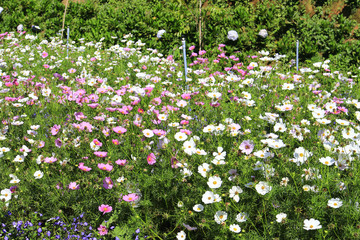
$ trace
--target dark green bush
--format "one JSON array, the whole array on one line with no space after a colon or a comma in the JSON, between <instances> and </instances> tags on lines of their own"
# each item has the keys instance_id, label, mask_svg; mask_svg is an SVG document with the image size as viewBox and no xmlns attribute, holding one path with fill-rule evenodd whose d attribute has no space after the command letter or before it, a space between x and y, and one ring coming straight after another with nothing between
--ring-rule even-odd
<instances>
[{"instance_id":1,"label":"dark green bush","mask_svg":"<svg viewBox=\"0 0 360 240\"><path fill-rule=\"evenodd\" d=\"M202 0L201 25L199 21L199 0L171 0L167 1L157 0L99 0L93 1L87 0L76 3L70 0L64 25L71 27L71 39L76 40L84 37L88 41L97 41L104 37L104 44L114 44L118 41L115 37L120 37L131 32L136 39L141 39L146 42L148 47L156 48L166 54L173 54L175 49L180 46L182 36L186 37L188 46L193 45L198 47L194 50L215 48L218 44L222 43L232 46L233 50L246 51L257 51L263 49L286 54L293 59L295 55L295 43L298 38L300 42L300 60L316 57L339 59L344 55L348 59L344 61L348 64L358 63L360 59L356 49L357 43L353 43L359 38L359 33L354 27L358 24L349 17L360 6L357 1L344 1L345 6L340 13L334 15L331 11L331 5L333 1L318 1L313 5L314 13L310 16L298 1L287 1L283 0L271 1L230 1ZM17 25L23 24L26 30L30 30L31 25L38 25L44 30L39 34L45 37L51 37L58 33L62 26L63 15L65 7L61 0L3 0L1 4L4 10L0 17L0 28L1 32L16 30ZM239 37L234 43L226 38L228 30L237 30ZM269 35L265 40L257 35L261 29L267 29ZM167 30L162 38L158 39L155 34L161 29ZM201 26L201 36L199 36Z\"/></svg>"}]
</instances>

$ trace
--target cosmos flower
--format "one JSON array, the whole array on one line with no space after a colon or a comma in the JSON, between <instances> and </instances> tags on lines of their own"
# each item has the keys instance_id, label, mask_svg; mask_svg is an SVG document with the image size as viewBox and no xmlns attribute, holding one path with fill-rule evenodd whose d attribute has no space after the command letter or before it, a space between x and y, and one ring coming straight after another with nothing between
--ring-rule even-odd
<instances>
[{"instance_id":1,"label":"cosmos flower","mask_svg":"<svg viewBox=\"0 0 360 240\"><path fill-rule=\"evenodd\" d=\"M154 153L150 153L147 157L147 161L149 165L152 165L156 163L156 155L155 157Z\"/></svg>"},{"instance_id":2,"label":"cosmos flower","mask_svg":"<svg viewBox=\"0 0 360 240\"><path fill-rule=\"evenodd\" d=\"M109 164L99 163L98 166L99 169L106 171L111 171L113 168L113 166Z\"/></svg>"},{"instance_id":3,"label":"cosmos flower","mask_svg":"<svg viewBox=\"0 0 360 240\"><path fill-rule=\"evenodd\" d=\"M310 220L306 219L304 221L304 227L302 227L306 230L313 230L320 229L323 227L320 225L320 221L312 218Z\"/></svg>"},{"instance_id":4,"label":"cosmos flower","mask_svg":"<svg viewBox=\"0 0 360 240\"><path fill-rule=\"evenodd\" d=\"M108 213L112 211L112 207L111 206L102 204L99 208L98 207L99 211L103 213L103 215L106 213Z\"/></svg>"},{"instance_id":5,"label":"cosmos flower","mask_svg":"<svg viewBox=\"0 0 360 240\"><path fill-rule=\"evenodd\" d=\"M138 195L134 193L129 193L131 194L125 195L123 196L122 199L127 202L131 202L135 201L139 199L139 196Z\"/></svg>"},{"instance_id":6,"label":"cosmos flower","mask_svg":"<svg viewBox=\"0 0 360 240\"><path fill-rule=\"evenodd\" d=\"M269 183L262 181L260 181L255 187L256 190L259 194L264 195L270 192L272 188L269 184Z\"/></svg>"},{"instance_id":7,"label":"cosmos flower","mask_svg":"<svg viewBox=\"0 0 360 240\"><path fill-rule=\"evenodd\" d=\"M332 208L339 208L343 205L342 201L338 198L333 198L329 200L328 201L327 206L331 207Z\"/></svg>"},{"instance_id":8,"label":"cosmos flower","mask_svg":"<svg viewBox=\"0 0 360 240\"><path fill-rule=\"evenodd\" d=\"M242 142L239 147L240 150L247 155L248 155L252 152L254 148L254 144L253 142L249 140L246 140Z\"/></svg>"},{"instance_id":9,"label":"cosmos flower","mask_svg":"<svg viewBox=\"0 0 360 240\"><path fill-rule=\"evenodd\" d=\"M71 182L68 187L70 188L68 189L75 190L79 189L80 185L75 182Z\"/></svg>"}]
</instances>

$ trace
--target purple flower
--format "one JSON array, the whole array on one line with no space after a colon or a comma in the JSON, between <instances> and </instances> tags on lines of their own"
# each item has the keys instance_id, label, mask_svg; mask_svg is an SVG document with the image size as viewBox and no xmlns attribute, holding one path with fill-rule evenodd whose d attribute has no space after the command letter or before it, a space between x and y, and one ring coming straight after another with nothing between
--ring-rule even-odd
<instances>
[{"instance_id":1,"label":"purple flower","mask_svg":"<svg viewBox=\"0 0 360 240\"><path fill-rule=\"evenodd\" d=\"M57 78L59 79L57 80L64 81L64 79L62 75L58 73L54 73L53 75L56 79Z\"/></svg>"},{"instance_id":2,"label":"purple flower","mask_svg":"<svg viewBox=\"0 0 360 240\"><path fill-rule=\"evenodd\" d=\"M60 138L57 138L55 141L55 145L56 147L61 148L62 144L62 142Z\"/></svg>"},{"instance_id":3,"label":"purple flower","mask_svg":"<svg viewBox=\"0 0 360 240\"><path fill-rule=\"evenodd\" d=\"M106 189L111 189L113 186L113 182L110 177L105 177L105 179L103 181L103 187Z\"/></svg>"},{"instance_id":4,"label":"purple flower","mask_svg":"<svg viewBox=\"0 0 360 240\"><path fill-rule=\"evenodd\" d=\"M254 147L254 143L250 140L246 140L242 142L239 147L240 150L247 155L248 155L253 151Z\"/></svg>"}]
</instances>

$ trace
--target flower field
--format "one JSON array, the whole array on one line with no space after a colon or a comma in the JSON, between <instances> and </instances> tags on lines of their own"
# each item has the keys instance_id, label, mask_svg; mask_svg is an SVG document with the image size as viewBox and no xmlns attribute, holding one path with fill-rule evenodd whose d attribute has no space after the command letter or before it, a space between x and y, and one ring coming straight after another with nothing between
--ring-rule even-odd
<instances>
[{"instance_id":1,"label":"flower field","mask_svg":"<svg viewBox=\"0 0 360 240\"><path fill-rule=\"evenodd\" d=\"M194 46L188 46L188 72L186 77L180 49L171 56L165 56L128 34L115 45L107 47L101 42L72 42L69 47L58 38L43 41L36 36L22 32L0 34L0 167L0 208L0 239L360 239L359 209L360 185L359 156L360 152L360 93L356 73L333 69L331 61L310 63L297 71L285 61L284 55L270 53L264 50L247 56L240 52L228 52L226 44L220 44L217 49L196 51Z\"/></svg>"}]
</instances>

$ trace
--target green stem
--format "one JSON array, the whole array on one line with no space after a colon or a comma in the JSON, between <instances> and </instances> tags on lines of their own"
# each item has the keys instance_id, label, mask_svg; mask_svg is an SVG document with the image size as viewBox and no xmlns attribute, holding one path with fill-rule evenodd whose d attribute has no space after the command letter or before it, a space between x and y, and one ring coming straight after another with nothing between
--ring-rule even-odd
<instances>
[{"instance_id":1,"label":"green stem","mask_svg":"<svg viewBox=\"0 0 360 240\"><path fill-rule=\"evenodd\" d=\"M136 218L140 219L145 226L146 224L142 218L137 214L133 208L131 208L131 210L136 216ZM149 227L150 230L158 239L163 240L160 236L151 229Z\"/></svg>"}]
</instances>

